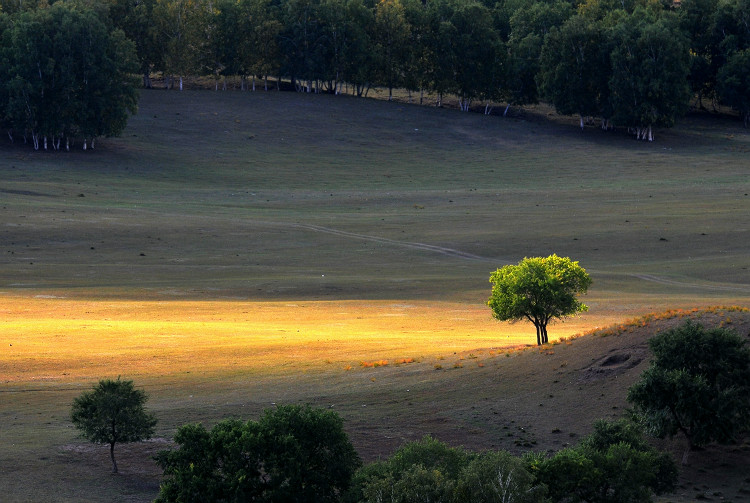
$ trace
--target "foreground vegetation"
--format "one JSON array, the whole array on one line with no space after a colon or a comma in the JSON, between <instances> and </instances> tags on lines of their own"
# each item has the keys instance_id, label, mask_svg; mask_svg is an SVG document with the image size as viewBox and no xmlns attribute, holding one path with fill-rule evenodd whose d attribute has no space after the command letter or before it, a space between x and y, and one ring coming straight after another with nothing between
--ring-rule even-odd
<instances>
[{"instance_id":1,"label":"foreground vegetation","mask_svg":"<svg viewBox=\"0 0 750 503\"><path fill-rule=\"evenodd\" d=\"M559 124L573 124L541 108L506 119L330 96L284 94L143 92L140 109L121 138L101 141L93 155L36 153L4 143L0 147L2 338L2 416L5 420L0 480L9 501L149 501L157 496L162 473L152 459L183 424L200 422L209 428L225 418L253 419L275 404L309 404L338 411L358 453L367 462L387 457L403 444L430 434L453 447L508 450L515 455L570 447L589 434L596 419L621 417L628 388L647 365L646 339L690 316L709 326L731 326L741 334L750 332L747 314L738 309L691 309L695 306L749 304L744 221L750 221L746 161L750 138L732 123L693 115L686 126L665 134L657 149L618 135L579 135ZM520 352L517 347L535 343L531 326L494 322L486 305L489 271L527 256L574 256L594 279L584 300L591 311L551 329L550 345ZM118 447L119 477L108 477L109 453L79 438L68 417L72 399L102 378L132 377L150 394L149 407L159 420L153 441ZM746 494L747 443L721 448L709 446L682 471L674 502L719 492L738 501ZM598 327L592 336L556 341ZM679 455L684 443L659 445Z\"/></svg>"}]
</instances>

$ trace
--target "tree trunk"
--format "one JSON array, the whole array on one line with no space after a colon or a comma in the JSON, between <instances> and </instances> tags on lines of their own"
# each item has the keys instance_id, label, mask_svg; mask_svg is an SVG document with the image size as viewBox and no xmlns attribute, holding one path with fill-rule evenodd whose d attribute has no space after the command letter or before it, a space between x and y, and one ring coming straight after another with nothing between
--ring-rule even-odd
<instances>
[{"instance_id":1,"label":"tree trunk","mask_svg":"<svg viewBox=\"0 0 750 503\"><path fill-rule=\"evenodd\" d=\"M503 113L503 117L506 117L510 107L510 103L508 103Z\"/></svg>"},{"instance_id":2,"label":"tree trunk","mask_svg":"<svg viewBox=\"0 0 750 503\"><path fill-rule=\"evenodd\" d=\"M112 472L113 473L118 473L118 468L115 459L114 453L115 443L113 442L111 443L110 444L110 455L113 467Z\"/></svg>"},{"instance_id":3,"label":"tree trunk","mask_svg":"<svg viewBox=\"0 0 750 503\"><path fill-rule=\"evenodd\" d=\"M536 333L537 341L537 345L540 346L541 344L541 329L539 324L535 322Z\"/></svg>"},{"instance_id":4,"label":"tree trunk","mask_svg":"<svg viewBox=\"0 0 750 503\"><path fill-rule=\"evenodd\" d=\"M685 435L687 444L682 456L681 463L684 467L685 466L689 465L689 457L690 453L694 448L692 441L689 435L683 430L683 432Z\"/></svg>"}]
</instances>

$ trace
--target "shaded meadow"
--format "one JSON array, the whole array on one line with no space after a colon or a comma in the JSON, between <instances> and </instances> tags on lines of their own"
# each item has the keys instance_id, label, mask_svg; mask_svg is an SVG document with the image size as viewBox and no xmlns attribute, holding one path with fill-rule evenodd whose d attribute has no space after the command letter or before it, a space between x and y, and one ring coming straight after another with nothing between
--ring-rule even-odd
<instances>
[{"instance_id":1,"label":"shaded meadow","mask_svg":"<svg viewBox=\"0 0 750 503\"><path fill-rule=\"evenodd\" d=\"M626 407L625 390L647 363L646 337L680 317L680 312L625 323L646 313L720 305L750 305L748 134L729 119L696 115L646 145L623 134L577 129L576 122L535 107L506 118L346 97L269 93L148 91L122 138L102 140L94 152L40 153L23 146L0 143L0 416L3 420L0 483L10 501L150 501L158 490L159 472L150 458L184 422L214 423L226 417L252 418L274 403L306 403L333 408L343 416L356 447L368 461L389 454L402 443L430 433L452 444L474 448L557 449L588 433L595 418L620 416ZM592 275L588 314L550 327L550 339L603 330L608 333L560 341L542 349L516 349L535 342L533 326L498 324L486 306L490 271L525 257L555 253L576 259ZM152 395L147 405L159 417L156 440L119 449L120 477L107 474L107 452L78 438L68 419L71 400L101 378L120 375L142 386ZM685 474L677 501L689 501L707 490L737 499L750 484L726 464L747 463L748 445L708 451L704 462ZM746 312L714 309L700 315L711 324L733 325L745 336L750 327Z\"/></svg>"}]
</instances>

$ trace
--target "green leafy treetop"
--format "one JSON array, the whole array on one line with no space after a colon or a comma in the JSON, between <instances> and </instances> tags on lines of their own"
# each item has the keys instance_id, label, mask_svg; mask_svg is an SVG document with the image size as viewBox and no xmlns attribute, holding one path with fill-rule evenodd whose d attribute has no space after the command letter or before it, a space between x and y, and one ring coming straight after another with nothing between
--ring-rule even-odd
<instances>
[{"instance_id":1,"label":"green leafy treetop","mask_svg":"<svg viewBox=\"0 0 750 503\"><path fill-rule=\"evenodd\" d=\"M680 432L687 439L687 448L683 456L682 463L687 465L689 453L692 449L715 441L724 444L733 442L750 421L750 349L744 339L730 330L719 328L707 329L691 320L683 325L656 335L648 342L654 356L651 366L641 375L640 380L629 389L627 399L633 404L648 432L659 438L672 437Z\"/></svg>"},{"instance_id":2,"label":"green leafy treetop","mask_svg":"<svg viewBox=\"0 0 750 503\"><path fill-rule=\"evenodd\" d=\"M546 258L540 257L524 258L519 264L502 267L491 274L490 281L493 285L488 304L492 310L493 316L499 320L513 322L526 319L534 324L537 332L537 345L548 343L547 326L551 320L573 315L588 310L586 305L578 301L576 295L586 292L591 283L591 278L577 262L565 257L559 257L554 254Z\"/></svg>"},{"instance_id":3,"label":"green leafy treetop","mask_svg":"<svg viewBox=\"0 0 750 503\"><path fill-rule=\"evenodd\" d=\"M343 429L343 420L333 411L297 405L286 405L265 411L258 421L225 420L217 424L210 431L200 424L186 425L179 428L175 437L179 449L162 451L157 456L157 464L163 468L165 477L156 503L222 501L292 502L299 503L337 503L348 488L353 474L362 463Z\"/></svg>"},{"instance_id":4,"label":"green leafy treetop","mask_svg":"<svg viewBox=\"0 0 750 503\"><path fill-rule=\"evenodd\" d=\"M117 380L106 379L99 382L92 391L86 392L74 400L71 415L72 422L90 442L109 445L114 474L118 472L114 454L114 444L141 441L152 437L157 420L153 415L145 411L144 404L148 398L144 391L135 389L132 380L121 380L118 376Z\"/></svg>"}]
</instances>

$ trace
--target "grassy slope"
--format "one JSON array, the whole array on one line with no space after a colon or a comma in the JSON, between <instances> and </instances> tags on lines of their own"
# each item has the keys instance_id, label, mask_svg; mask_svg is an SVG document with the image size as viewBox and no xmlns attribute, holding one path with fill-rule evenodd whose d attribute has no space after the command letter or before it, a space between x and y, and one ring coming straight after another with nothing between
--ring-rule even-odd
<instances>
[{"instance_id":1,"label":"grassy slope","mask_svg":"<svg viewBox=\"0 0 750 503\"><path fill-rule=\"evenodd\" d=\"M243 322L242 302L312 303L318 315L294 307L270 317L287 330L300 323L324 332L335 325L314 318L344 312L336 302L354 302L348 308L390 317L404 303L437 303L434 318L410 314L412 329L375 322L372 359L408 357L397 345L377 348L377 333L415 341L418 333L436 329L450 342L450 312L473 313L486 300L489 270L529 255L570 254L592 273L595 282L587 299L592 311L580 319L573 332L662 308L749 302L747 250L750 203L747 163L750 136L732 123L693 118L687 126L663 133L652 146L592 130L585 133L529 113L509 119L338 97L279 94L148 92L123 138L99 142L95 152L54 155L0 144L0 286L5 300L2 361L4 380L0 413L5 425L0 484L13 501L146 501L157 491L158 470L143 459L163 443L121 447L123 477L105 477L106 453L77 440L66 419L70 400L89 384L104 359L109 369L135 376L152 393L151 405L161 417L160 437L169 437L179 423L201 420L210 423L229 415L251 417L272 403L304 401L337 408L344 416L358 448L369 460L427 432L470 447L557 448L587 432L592 419L622 412L625 388L644 364L610 374L602 361L610 352L643 355L643 340L656 326L623 337L587 338L554 347L554 354L491 355L485 338L492 330L528 332L526 326L503 327L472 313L468 334L483 333L479 340L460 341L455 356L425 344L418 363L369 369L359 368L354 357L325 357L326 345L299 361L257 371L249 354L239 367L205 372L205 353L175 355L176 367L159 367L142 355L132 361L81 350L80 363L62 369L39 362L56 356L30 350L25 372L15 373L10 339L22 332L30 342L41 327L41 301L52 303L48 335L68 347L64 334L118 317L95 310L67 325L64 302L33 297L66 297L84 305L90 299L107 299L112 310L132 308L128 318L150 323L177 301L194 301ZM729 471L723 464L746 451L716 451L726 458L687 475L701 481L684 488L685 501ZM206 338L224 336L215 324L207 323ZM125 342L144 335L133 328L122 336ZM604 368L601 378L590 379L592 365ZM735 493L741 490L741 477L727 482ZM327 312L320 300L332 301L337 308ZM26 329L9 322L26 317Z\"/></svg>"}]
</instances>

